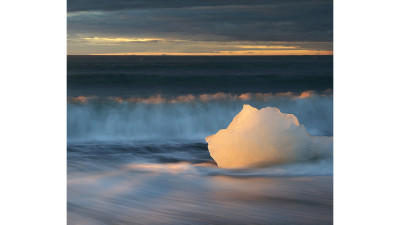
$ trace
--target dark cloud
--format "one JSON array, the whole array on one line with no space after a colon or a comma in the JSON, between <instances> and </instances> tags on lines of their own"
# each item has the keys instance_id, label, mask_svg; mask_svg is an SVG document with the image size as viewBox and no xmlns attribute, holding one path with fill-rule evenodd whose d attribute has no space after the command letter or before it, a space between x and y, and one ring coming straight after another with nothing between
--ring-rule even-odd
<instances>
[{"instance_id":1,"label":"dark cloud","mask_svg":"<svg viewBox=\"0 0 400 225\"><path fill-rule=\"evenodd\" d=\"M144 37L157 37L177 39L215 41L293 41L326 42L332 41L333 19L333 1L318 0L272 1L241 0L221 1L211 1L207 0L199 1L163 1L159 0L153 1L122 1L88 0L84 1L68 0L68 11L86 11L88 12L69 13L68 24L68 34L79 34Z\"/></svg>"},{"instance_id":2,"label":"dark cloud","mask_svg":"<svg viewBox=\"0 0 400 225\"><path fill-rule=\"evenodd\" d=\"M206 6L218 6L241 5L270 5L284 2L287 3L292 2L296 2L299 0L68 0L67 4L67 8L68 12L85 11L97 11L101 10L103 11L126 10L148 9L171 8L197 7Z\"/></svg>"}]
</instances>

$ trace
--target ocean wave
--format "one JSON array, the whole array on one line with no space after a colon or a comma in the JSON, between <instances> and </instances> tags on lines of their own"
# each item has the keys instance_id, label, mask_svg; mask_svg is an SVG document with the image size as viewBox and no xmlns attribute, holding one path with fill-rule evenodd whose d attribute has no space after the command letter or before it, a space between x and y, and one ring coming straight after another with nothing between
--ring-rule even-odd
<instances>
[{"instance_id":1,"label":"ocean wave","mask_svg":"<svg viewBox=\"0 0 400 225\"><path fill-rule=\"evenodd\" d=\"M266 167L240 168L229 169L225 168L218 168L217 164L210 155L207 147L207 143L193 142L189 140L179 141L159 141L152 140L150 141L108 142L76 143L70 143L68 146L68 167L70 173L113 170L117 168L136 171L145 171L157 173L192 174L211 176L233 176L237 177L278 176L327 175L333 175L333 162L331 156L310 159L303 161L297 161L280 164L271 165Z\"/></svg>"},{"instance_id":2,"label":"ocean wave","mask_svg":"<svg viewBox=\"0 0 400 225\"><path fill-rule=\"evenodd\" d=\"M148 172L173 174L192 175L223 176L240 177L269 177L280 176L278 177L287 176L329 176L333 175L333 164L331 159L326 159L313 162L291 163L292 164L277 165L263 168L241 169L224 169L218 168L216 164L212 163L203 163L195 164L187 162L167 163L162 164L158 163L132 163L124 165L122 169L128 170Z\"/></svg>"},{"instance_id":3,"label":"ocean wave","mask_svg":"<svg viewBox=\"0 0 400 225\"><path fill-rule=\"evenodd\" d=\"M332 97L332 89L328 89L320 93L318 93L312 90L305 91L298 93L291 92L271 93L249 93L235 94L220 92L212 94L207 94L195 95L191 94L185 95L180 95L176 97L165 97L159 94L148 97L126 97L112 96L108 97L88 96L69 97L67 100L70 103L80 103L82 104L95 101L100 102L114 101L119 103L130 102L151 104L168 103L183 103L199 101L203 102L214 101L234 101L238 100L243 101L253 100L260 101L266 101L272 99L270 98L285 97L294 99L299 98L309 98L317 96L321 96L323 97L328 96Z\"/></svg>"},{"instance_id":4,"label":"ocean wave","mask_svg":"<svg viewBox=\"0 0 400 225\"><path fill-rule=\"evenodd\" d=\"M276 107L285 113L295 114L303 125L304 124L310 134L332 136L333 132L333 100L331 92L327 92L318 94L312 91L295 94L290 92L277 94L263 93L246 93L237 95L228 93L207 94L199 95L186 95L170 98L159 95L148 98L135 98L107 97L83 96L76 98L69 98L67 110L68 142L108 141L135 140L185 140L190 139L204 141L204 137L208 136L229 125L232 119L242 108L243 104L250 104L256 108Z\"/></svg>"},{"instance_id":5,"label":"ocean wave","mask_svg":"<svg viewBox=\"0 0 400 225\"><path fill-rule=\"evenodd\" d=\"M305 161L298 161L281 164L272 165L265 167L241 168L220 168L210 155L206 143L200 143L192 142L187 141L164 142L154 143L154 141L146 142L102 142L71 144L68 147L68 167L70 173L77 173L95 171L103 171L119 169L130 171L139 171L157 173L168 173L186 175L221 176L244 177L276 176L329 175L333 175L333 164L332 157L326 157L310 159Z\"/></svg>"}]
</instances>

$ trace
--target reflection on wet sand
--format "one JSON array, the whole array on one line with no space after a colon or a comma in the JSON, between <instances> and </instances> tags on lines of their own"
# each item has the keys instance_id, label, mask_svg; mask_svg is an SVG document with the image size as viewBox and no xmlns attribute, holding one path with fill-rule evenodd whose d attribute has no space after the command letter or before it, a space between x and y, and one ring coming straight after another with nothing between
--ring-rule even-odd
<instances>
[{"instance_id":1,"label":"reflection on wet sand","mask_svg":"<svg viewBox=\"0 0 400 225\"><path fill-rule=\"evenodd\" d=\"M332 176L273 177L239 177L223 175L206 175L183 169L191 167L179 165L173 165L158 166L152 165L126 166L121 169L110 172L104 172L76 173L68 175L68 224L332 224L332 203L333 193ZM169 172L166 168L172 168Z\"/></svg>"}]
</instances>

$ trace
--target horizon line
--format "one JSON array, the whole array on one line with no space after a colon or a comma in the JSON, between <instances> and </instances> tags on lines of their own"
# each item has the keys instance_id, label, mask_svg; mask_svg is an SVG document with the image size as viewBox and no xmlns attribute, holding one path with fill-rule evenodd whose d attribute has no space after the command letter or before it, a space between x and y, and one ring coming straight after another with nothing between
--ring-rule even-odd
<instances>
[{"instance_id":1,"label":"horizon line","mask_svg":"<svg viewBox=\"0 0 400 225\"><path fill-rule=\"evenodd\" d=\"M201 55L195 54L179 54L174 55L170 54L67 54L67 56L218 56L216 57L221 56L332 56L335 54L305 54L301 55L291 54L284 55L280 54L274 55L251 55L247 54L239 55L228 54L224 55L220 54Z\"/></svg>"}]
</instances>

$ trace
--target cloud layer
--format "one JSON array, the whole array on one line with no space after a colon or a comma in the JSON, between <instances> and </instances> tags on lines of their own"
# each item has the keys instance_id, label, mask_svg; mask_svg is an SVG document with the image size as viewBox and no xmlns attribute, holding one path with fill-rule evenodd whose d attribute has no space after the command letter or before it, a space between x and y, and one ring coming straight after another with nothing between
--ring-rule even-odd
<instances>
[{"instance_id":1,"label":"cloud layer","mask_svg":"<svg viewBox=\"0 0 400 225\"><path fill-rule=\"evenodd\" d=\"M333 24L333 2L329 0L305 0L267 1L251 0L245 1L231 0L213 1L209 0L197 1L180 1L176 0L168 1L155 0L151 1L137 0L132 1L122 0L113 1L105 0L96 1L92 0L81 1L73 0L68 0L68 33L70 41L78 41L84 38L103 38L152 39L196 41L233 42L231 41L247 42L332 42Z\"/></svg>"}]
</instances>

